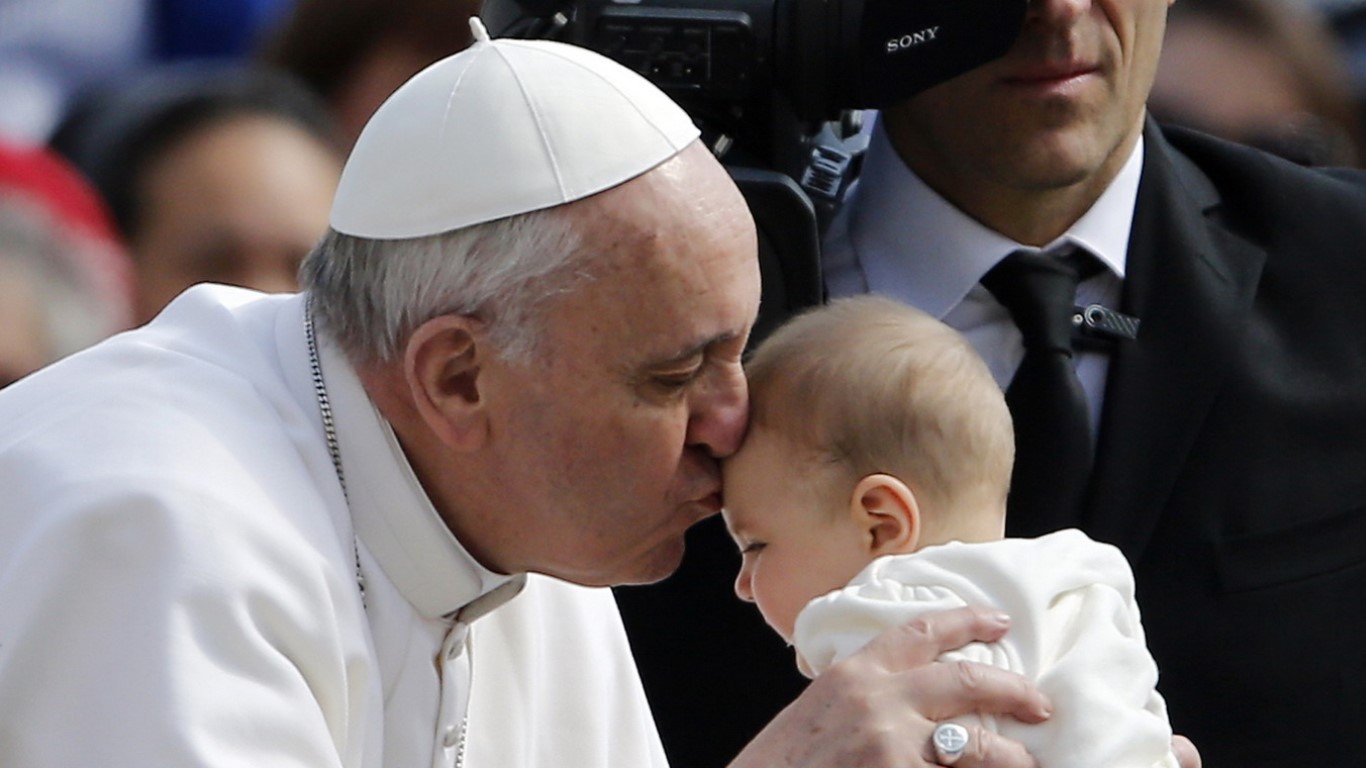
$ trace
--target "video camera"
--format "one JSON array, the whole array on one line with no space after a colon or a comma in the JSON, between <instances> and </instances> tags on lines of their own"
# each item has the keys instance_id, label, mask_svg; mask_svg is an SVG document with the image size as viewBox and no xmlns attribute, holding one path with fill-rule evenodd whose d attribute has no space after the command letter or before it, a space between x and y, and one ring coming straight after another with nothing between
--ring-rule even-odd
<instances>
[{"instance_id":1,"label":"video camera","mask_svg":"<svg viewBox=\"0 0 1366 768\"><path fill-rule=\"evenodd\" d=\"M729 169L747 200L760 231L765 314L755 332L757 338L792 311L824 300L819 271L819 240L858 170L867 137L861 111L897 103L1005 53L1022 27L1028 0L484 0L480 16L493 37L557 39L599 51L649 78L684 107L702 129L703 139Z\"/></svg>"}]
</instances>

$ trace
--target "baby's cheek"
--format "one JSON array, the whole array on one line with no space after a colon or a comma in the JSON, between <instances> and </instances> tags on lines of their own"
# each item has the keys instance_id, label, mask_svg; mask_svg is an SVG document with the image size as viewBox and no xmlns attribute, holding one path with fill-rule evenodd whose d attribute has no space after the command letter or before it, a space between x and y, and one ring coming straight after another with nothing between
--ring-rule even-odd
<instances>
[{"instance_id":1,"label":"baby's cheek","mask_svg":"<svg viewBox=\"0 0 1366 768\"><path fill-rule=\"evenodd\" d=\"M756 603L769 626L773 629L786 641L790 643L793 633L797 613L801 606L791 606L786 594L782 594L780 590L776 592L771 589L772 585L765 583L762 588L757 579L754 588L754 595Z\"/></svg>"}]
</instances>

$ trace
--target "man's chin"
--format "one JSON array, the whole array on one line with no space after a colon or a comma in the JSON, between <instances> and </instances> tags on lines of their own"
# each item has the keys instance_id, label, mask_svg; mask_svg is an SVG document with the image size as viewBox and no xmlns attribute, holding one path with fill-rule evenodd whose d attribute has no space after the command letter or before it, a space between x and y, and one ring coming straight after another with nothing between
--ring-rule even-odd
<instances>
[{"instance_id":1,"label":"man's chin","mask_svg":"<svg viewBox=\"0 0 1366 768\"><path fill-rule=\"evenodd\" d=\"M685 551L685 541L681 536L674 540L663 544L650 552L631 569L629 573L624 573L613 583L617 586L636 586L654 584L664 580L675 573L681 565Z\"/></svg>"},{"instance_id":2,"label":"man's chin","mask_svg":"<svg viewBox=\"0 0 1366 768\"><path fill-rule=\"evenodd\" d=\"M680 536L675 540L662 544L631 563L625 563L609 572L552 572L549 568L541 573L585 587L641 586L657 583L667 578L677 571L681 564L685 549L684 539Z\"/></svg>"}]
</instances>

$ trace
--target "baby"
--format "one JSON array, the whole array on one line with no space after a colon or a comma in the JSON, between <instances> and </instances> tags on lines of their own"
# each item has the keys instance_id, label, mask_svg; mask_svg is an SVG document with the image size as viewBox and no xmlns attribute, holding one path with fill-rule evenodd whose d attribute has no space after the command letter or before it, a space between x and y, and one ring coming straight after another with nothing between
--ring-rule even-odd
<instances>
[{"instance_id":1,"label":"baby","mask_svg":"<svg viewBox=\"0 0 1366 768\"><path fill-rule=\"evenodd\" d=\"M946 657L983 662L1024 674L1054 701L1054 715L1042 725L1027 725L1005 718L962 718L1021 742L1045 768L1176 766L1164 702L1155 689L1158 670L1145 644L1130 571L1121 552L1071 529L1035 539L1003 539L1006 502L1013 459L1013 429L1003 395L980 357L958 333L920 311L881 297L843 299L793 319L762 343L747 366L752 402L751 426L743 446L724 466L725 521L744 558L734 589L741 598L755 603L770 626L796 648L798 666L812 678L888 628L930 611L972 604L1000 608L1012 617L1012 629L1000 642L968 646Z\"/></svg>"}]
</instances>

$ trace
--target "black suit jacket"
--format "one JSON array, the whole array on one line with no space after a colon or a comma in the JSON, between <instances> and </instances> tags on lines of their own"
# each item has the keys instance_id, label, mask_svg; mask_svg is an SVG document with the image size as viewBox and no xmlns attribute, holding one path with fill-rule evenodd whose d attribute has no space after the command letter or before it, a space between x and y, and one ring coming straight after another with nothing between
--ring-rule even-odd
<instances>
[{"instance_id":1,"label":"black suit jacket","mask_svg":"<svg viewBox=\"0 0 1366 768\"><path fill-rule=\"evenodd\" d=\"M1210 767L1358 763L1357 734L1366 712L1366 427L1366 175L1307 170L1261 153L1188 132L1149 126L1124 291L1124 312L1143 318L1139 338L1114 354L1107 383L1095 472L1081 525L1092 536L1119 545L1134 566L1140 606L1175 729L1193 738Z\"/></svg>"},{"instance_id":2,"label":"black suit jacket","mask_svg":"<svg viewBox=\"0 0 1366 768\"><path fill-rule=\"evenodd\" d=\"M1310 170L1206 136L1149 125L1121 309L1143 320L1138 338L1113 352L1101 420L1096 469L1079 527L1122 548L1133 565L1147 634L1176 731L1192 737L1210 767L1360 763L1355 734L1366 717L1366 174ZM721 766L800 686L790 658L752 610L729 596L737 562L718 524L691 533L685 569L663 586L629 594L622 606L670 755L678 768ZM1010 520L1010 533L1036 533L1025 520Z\"/></svg>"}]
</instances>

